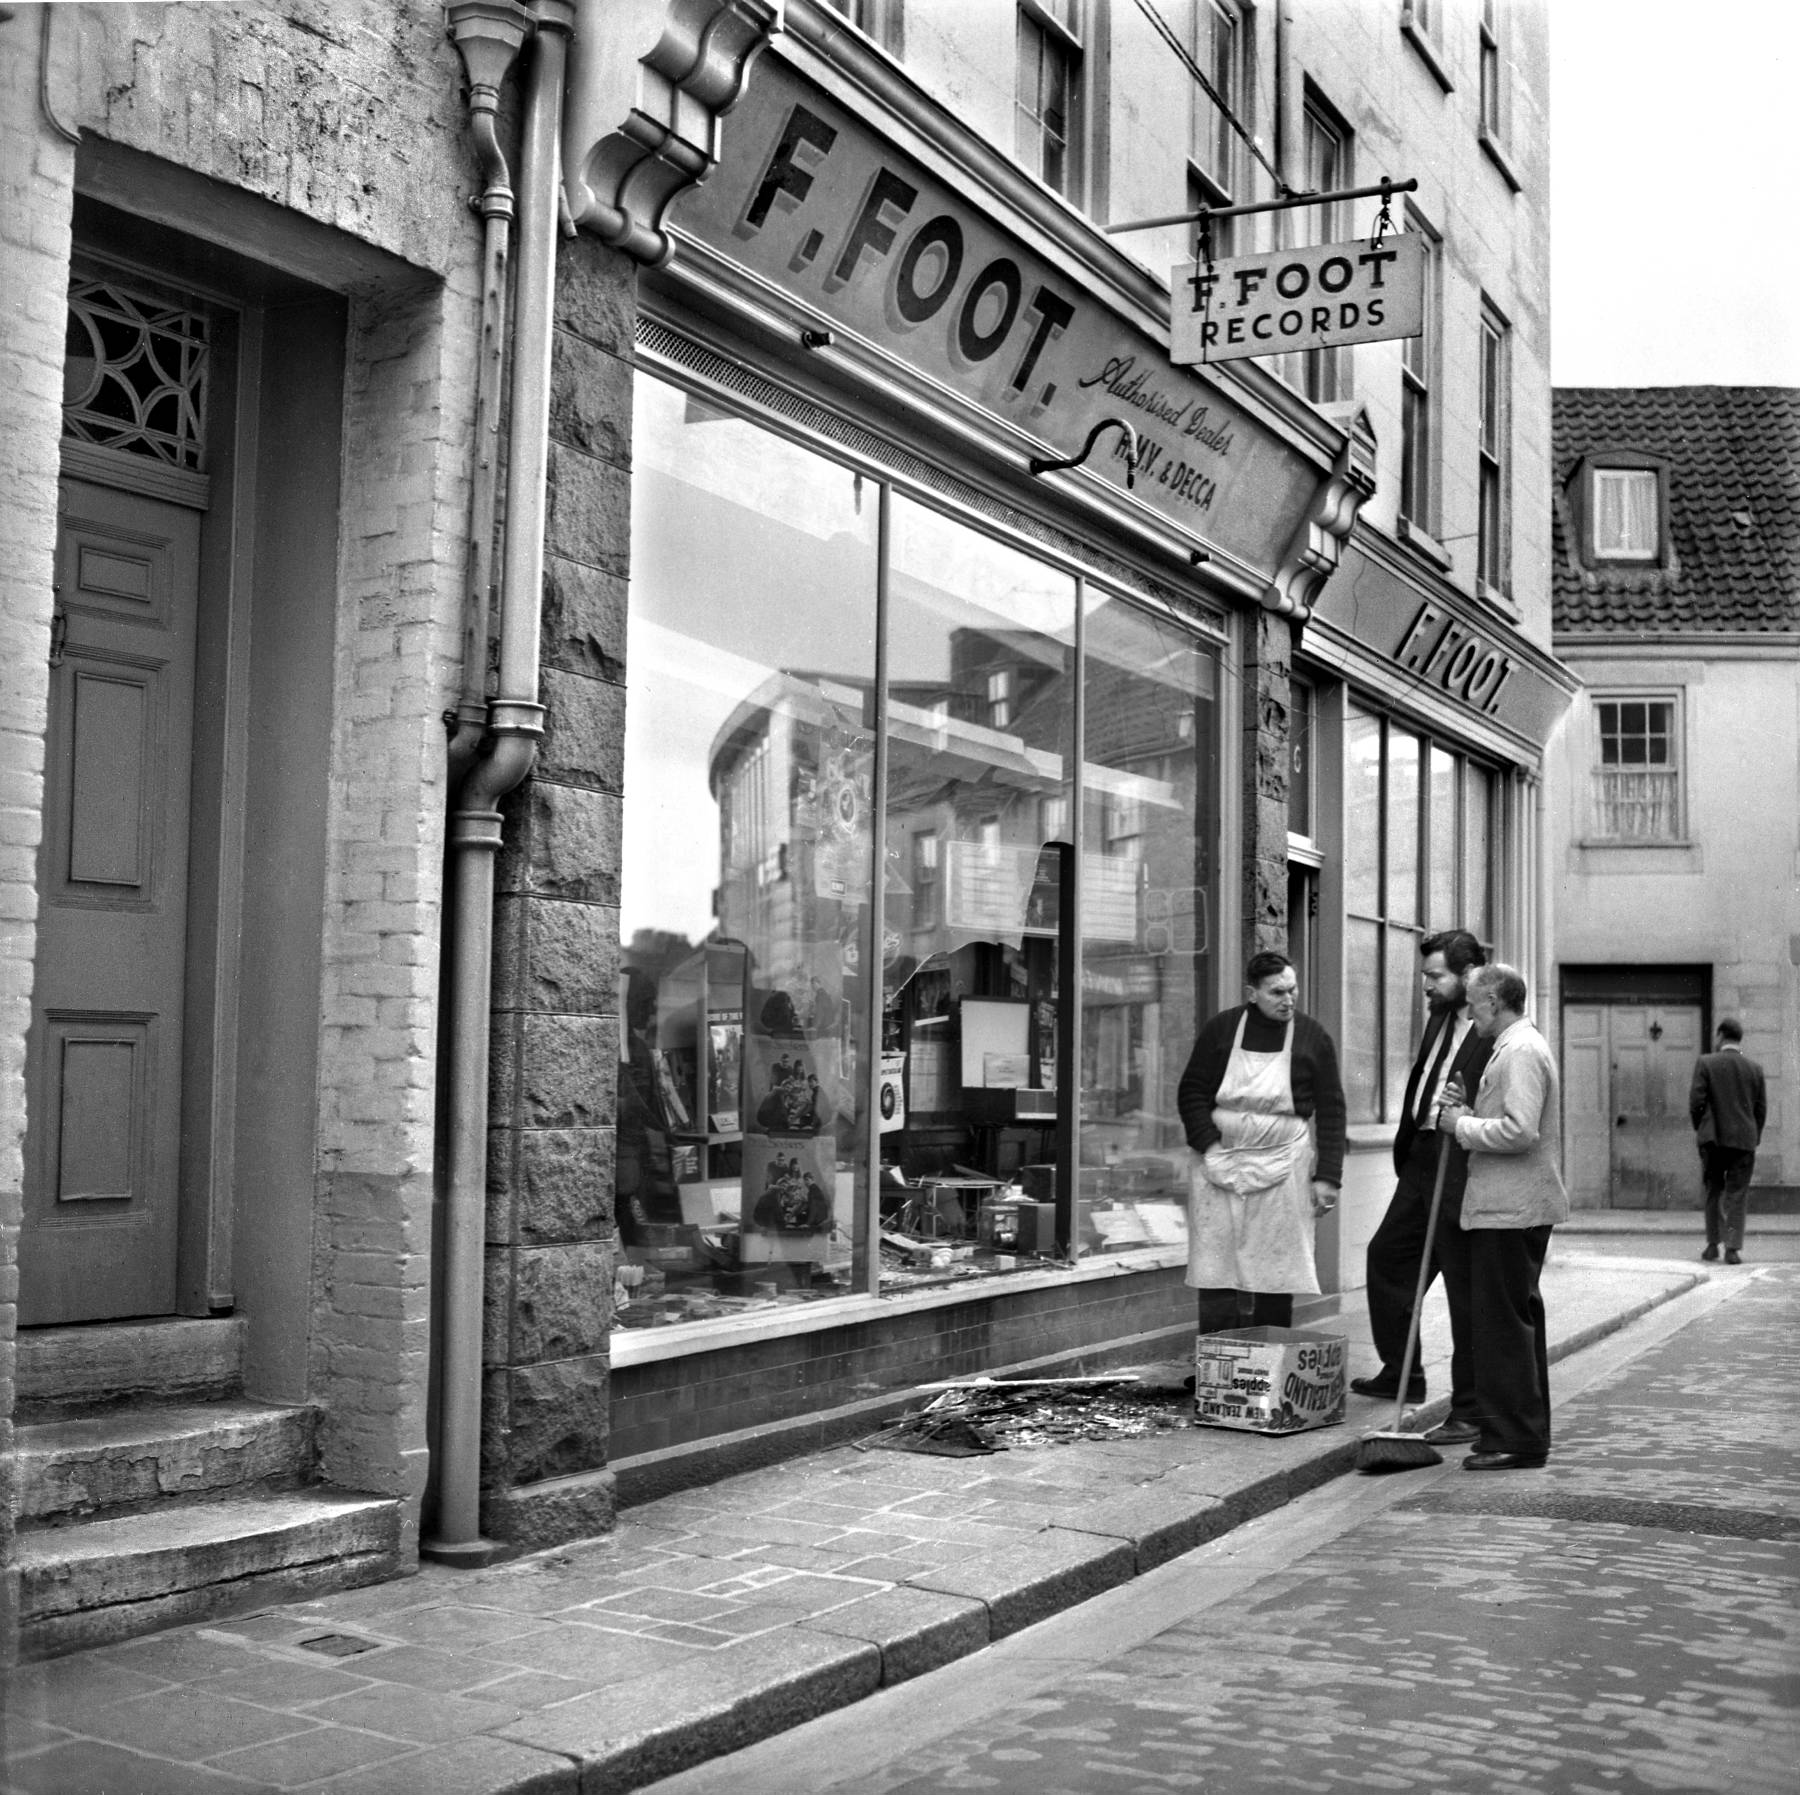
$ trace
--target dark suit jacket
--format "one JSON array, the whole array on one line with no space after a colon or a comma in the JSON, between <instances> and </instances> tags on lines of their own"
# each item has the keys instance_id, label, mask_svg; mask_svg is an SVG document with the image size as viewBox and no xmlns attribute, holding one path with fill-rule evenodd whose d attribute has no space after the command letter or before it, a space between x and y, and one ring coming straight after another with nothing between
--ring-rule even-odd
<instances>
[{"instance_id":1,"label":"dark suit jacket","mask_svg":"<svg viewBox=\"0 0 1800 1795\"><path fill-rule=\"evenodd\" d=\"M1690 1116L1701 1144L1712 1142L1735 1149L1755 1151L1766 1121L1766 1090L1761 1066L1736 1049L1702 1055L1696 1065L1690 1093Z\"/></svg>"},{"instance_id":2,"label":"dark suit jacket","mask_svg":"<svg viewBox=\"0 0 1800 1795\"><path fill-rule=\"evenodd\" d=\"M1441 1027L1436 1019L1428 1026L1406 1087L1402 1113L1394 1143L1394 1163L1397 1176L1403 1173L1418 1131L1416 1111L1420 1086L1435 1059L1441 1040ZM1449 1071L1460 1076L1468 1101L1472 1102L1495 1043L1471 1027L1451 1060ZM1453 1206L1467 1179L1468 1153L1451 1137L1446 1137L1447 1165L1445 1179L1445 1197ZM1455 1017L1443 1018L1441 1026L1452 1026Z\"/></svg>"}]
</instances>

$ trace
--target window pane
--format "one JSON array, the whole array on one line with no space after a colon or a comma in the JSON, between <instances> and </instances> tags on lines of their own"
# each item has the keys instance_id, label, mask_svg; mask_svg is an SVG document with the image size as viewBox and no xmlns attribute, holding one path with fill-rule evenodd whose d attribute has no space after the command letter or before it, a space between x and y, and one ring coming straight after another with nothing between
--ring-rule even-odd
<instances>
[{"instance_id":1,"label":"window pane","mask_svg":"<svg viewBox=\"0 0 1800 1795\"><path fill-rule=\"evenodd\" d=\"M1398 1118L1412 1059L1414 1036L1414 1007L1421 989L1418 947L1420 936L1416 931L1393 928L1387 930L1383 1032L1384 1040L1384 1102L1382 1119L1392 1121Z\"/></svg>"},{"instance_id":2,"label":"window pane","mask_svg":"<svg viewBox=\"0 0 1800 1795\"><path fill-rule=\"evenodd\" d=\"M1592 475L1594 553L1599 558L1654 559L1659 548L1657 475L1652 471L1596 469Z\"/></svg>"},{"instance_id":3,"label":"window pane","mask_svg":"<svg viewBox=\"0 0 1800 1795\"><path fill-rule=\"evenodd\" d=\"M1084 918L1080 1165L1084 1192L1091 1196L1089 1245L1107 1251L1185 1238L1185 1137L1176 1108L1176 1087L1214 991L1211 929L1216 837L1215 658L1187 632L1117 598L1090 590L1087 599L1085 838L1081 867Z\"/></svg>"},{"instance_id":4,"label":"window pane","mask_svg":"<svg viewBox=\"0 0 1800 1795\"><path fill-rule=\"evenodd\" d=\"M1043 852L1047 827L1063 835L1068 815L1075 589L1073 578L897 495L891 505L887 823L882 1043L904 1090L903 1120L880 1136L886 1224L916 1238L974 1240L982 1204L1024 1165L1049 1163L1053 1144L1058 907L1055 856ZM883 1267L882 1290L907 1289L998 1266L991 1252L955 1268ZM904 870L920 865L919 836L933 837L934 891L909 884ZM1007 692L1008 722L995 723L994 690Z\"/></svg>"},{"instance_id":5,"label":"window pane","mask_svg":"<svg viewBox=\"0 0 1800 1795\"><path fill-rule=\"evenodd\" d=\"M1345 925L1345 962L1344 1015L1358 1020L1357 1026L1346 1026L1338 1043L1350 1122L1378 1121L1377 1110L1379 1056L1375 1019L1379 1014L1381 990L1378 960L1380 929L1375 923L1347 917Z\"/></svg>"},{"instance_id":6,"label":"window pane","mask_svg":"<svg viewBox=\"0 0 1800 1795\"><path fill-rule=\"evenodd\" d=\"M1344 845L1345 900L1347 909L1370 917L1381 914L1379 859L1381 832L1381 728L1379 719L1347 706L1346 725L1346 777Z\"/></svg>"},{"instance_id":7,"label":"window pane","mask_svg":"<svg viewBox=\"0 0 1800 1795\"><path fill-rule=\"evenodd\" d=\"M1492 872L1490 853L1492 823L1493 775L1485 769L1469 765L1466 772L1464 819L1464 896L1462 925L1486 944L1493 939L1491 908Z\"/></svg>"},{"instance_id":8,"label":"window pane","mask_svg":"<svg viewBox=\"0 0 1800 1795\"><path fill-rule=\"evenodd\" d=\"M861 969L869 957L876 539L874 493L848 471L641 374L636 383L625 759L626 806L620 914L624 1008L618 1130L618 1206L627 1296L618 1325L655 1326L849 1290L856 1243L870 1220L870 1183L859 1065L869 1031Z\"/></svg>"},{"instance_id":9,"label":"window pane","mask_svg":"<svg viewBox=\"0 0 1800 1795\"><path fill-rule=\"evenodd\" d=\"M1430 750L1430 801L1429 886L1430 900L1426 923L1434 931L1462 925L1457 914L1456 890L1459 861L1457 834L1457 807L1458 759L1435 745Z\"/></svg>"},{"instance_id":10,"label":"window pane","mask_svg":"<svg viewBox=\"0 0 1800 1795\"><path fill-rule=\"evenodd\" d=\"M1314 692L1309 685L1297 680L1291 685L1288 827L1293 834L1310 837L1313 831Z\"/></svg>"},{"instance_id":11,"label":"window pane","mask_svg":"<svg viewBox=\"0 0 1800 1795\"><path fill-rule=\"evenodd\" d=\"M1388 785L1386 915L1393 921L1415 923L1419 916L1420 745L1417 736L1390 726L1388 733Z\"/></svg>"}]
</instances>

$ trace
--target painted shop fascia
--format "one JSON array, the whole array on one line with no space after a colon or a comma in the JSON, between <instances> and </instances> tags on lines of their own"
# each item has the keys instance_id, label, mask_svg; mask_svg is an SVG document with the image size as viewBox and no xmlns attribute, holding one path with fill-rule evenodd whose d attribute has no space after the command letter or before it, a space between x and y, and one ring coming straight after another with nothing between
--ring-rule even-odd
<instances>
[{"instance_id":1,"label":"painted shop fascia","mask_svg":"<svg viewBox=\"0 0 1800 1795\"><path fill-rule=\"evenodd\" d=\"M1424 566L1409 548L1361 526L1344 547L1338 569L1319 590L1302 636L1303 657L1440 733L1531 773L1538 771L1546 745L1580 684L1555 656L1526 637L1495 606L1478 603Z\"/></svg>"},{"instance_id":2,"label":"painted shop fascia","mask_svg":"<svg viewBox=\"0 0 1800 1795\"><path fill-rule=\"evenodd\" d=\"M856 470L891 489L896 509L920 504L1172 620L1229 675L1258 658L1236 638L1304 621L1374 480L1354 435L1253 363L1196 374L1167 361L1168 293L1064 202L1040 187L805 0L785 8L785 32L758 44L754 6L719 7L720 32L690 39L731 46L704 85L721 110L708 131L665 99L673 38L645 57L639 103L622 126L615 110L619 69L585 66L578 31L563 151L570 211L578 226L641 263L636 286L637 482L663 477L646 394L668 392L693 417L735 418ZM613 1325L607 1344L610 1465L623 1498L717 1473L726 1429L750 1429L742 1449L769 1457L814 1433L825 1410L843 1414L951 1365L977 1370L1066 1356L1189 1328L1179 1245L1163 1244L974 1284L877 1295L870 1282L826 1302L801 1300L664 1326ZM1209 855L1228 882L1257 820L1243 815L1238 743L1250 702L1222 690ZM1218 892L1201 1015L1235 984L1237 892ZM1147 971L1125 961L1083 969L1083 993L1137 991ZM642 502L634 489L632 607L655 585ZM716 736L711 783L730 784L743 738L742 708ZM697 1125L698 1186L748 1122L738 1130ZM630 885L634 767L628 744L623 780L625 885ZM1034 478L1029 460L1077 457L1092 447L1083 465ZM1111 418L1130 425L1139 449L1132 480L1124 431L1095 429ZM632 647L632 705L639 705L641 655ZM771 729L750 746L793 752ZM763 880L783 882L792 868L770 862Z\"/></svg>"}]
</instances>

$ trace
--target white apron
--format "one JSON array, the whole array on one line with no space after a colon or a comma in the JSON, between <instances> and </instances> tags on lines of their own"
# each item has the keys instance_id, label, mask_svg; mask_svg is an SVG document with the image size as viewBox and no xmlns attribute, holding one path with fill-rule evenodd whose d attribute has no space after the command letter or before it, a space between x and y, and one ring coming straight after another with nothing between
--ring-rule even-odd
<instances>
[{"instance_id":1,"label":"white apron","mask_svg":"<svg viewBox=\"0 0 1800 1795\"><path fill-rule=\"evenodd\" d=\"M1293 1021L1288 1024L1278 1053L1251 1053L1242 1046L1248 1010L1240 1018L1225 1074L1215 1098L1213 1121L1221 1136L1194 1167L1190 1186L1187 1285L1198 1288L1228 1288L1268 1293L1318 1294L1314 1257L1311 1173L1313 1156L1309 1122L1294 1113L1291 1083Z\"/></svg>"}]
</instances>

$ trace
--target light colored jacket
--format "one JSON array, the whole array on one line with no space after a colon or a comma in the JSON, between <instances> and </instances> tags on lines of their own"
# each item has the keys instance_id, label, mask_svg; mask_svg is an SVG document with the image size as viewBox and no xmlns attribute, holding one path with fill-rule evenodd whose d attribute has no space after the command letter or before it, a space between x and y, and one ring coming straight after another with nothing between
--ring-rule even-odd
<instances>
[{"instance_id":1,"label":"light colored jacket","mask_svg":"<svg viewBox=\"0 0 1800 1795\"><path fill-rule=\"evenodd\" d=\"M1567 1221L1570 1205L1560 1172L1560 1103L1556 1064L1546 1041L1532 1025L1522 1019L1509 1025L1498 1037L1477 1089L1471 1113L1456 1122L1455 1139L1469 1151L1469 1170L1461 1214L1463 1228L1528 1228Z\"/></svg>"}]
</instances>

